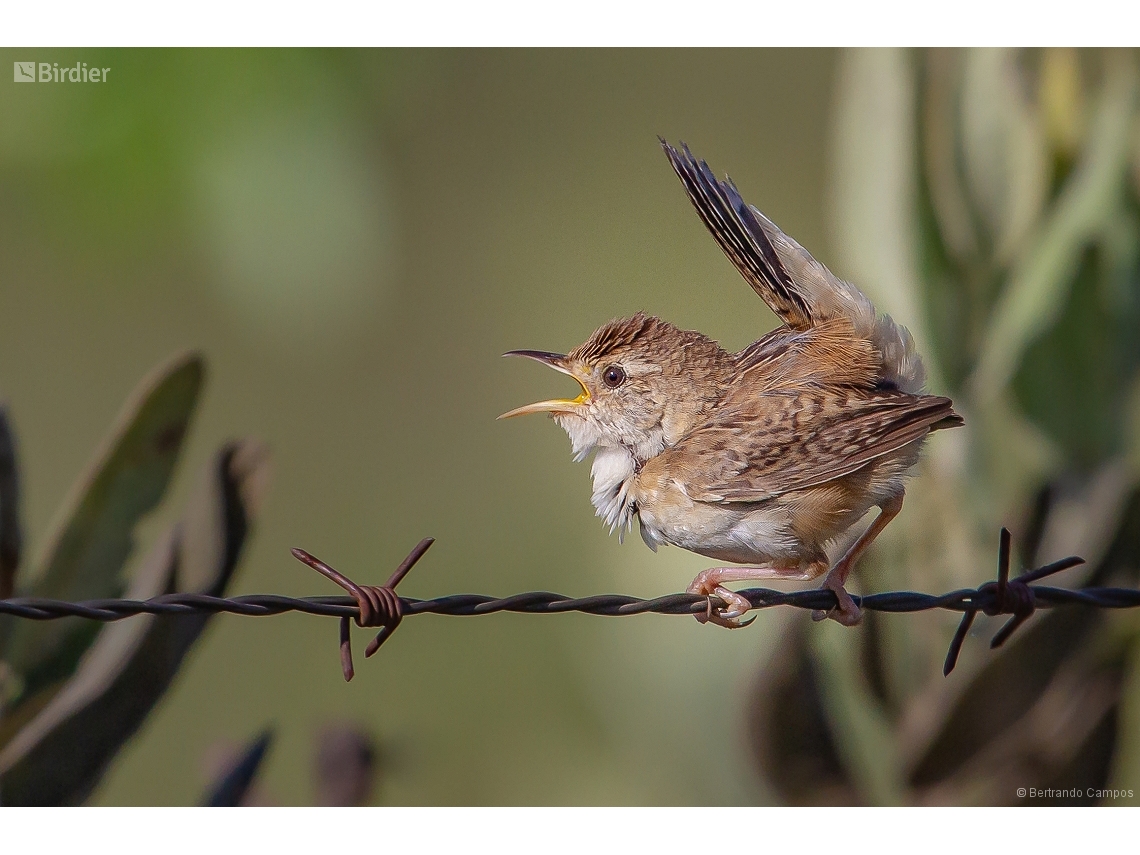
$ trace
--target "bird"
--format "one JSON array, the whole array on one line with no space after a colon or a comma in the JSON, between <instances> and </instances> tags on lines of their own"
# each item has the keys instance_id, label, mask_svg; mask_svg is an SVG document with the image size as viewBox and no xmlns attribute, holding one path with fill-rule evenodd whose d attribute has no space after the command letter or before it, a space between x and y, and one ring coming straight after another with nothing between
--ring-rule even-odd
<instances>
[{"instance_id":1,"label":"bird","mask_svg":"<svg viewBox=\"0 0 1140 855\"><path fill-rule=\"evenodd\" d=\"M949 398L924 393L925 369L909 331L878 310L856 286L837 277L742 197L730 178L721 179L682 142L680 150L658 138L699 217L739 273L782 323L740 351L728 352L710 337L642 312L605 323L569 354L519 349L503 355L533 359L577 380L582 392L575 398L540 401L501 414L500 419L545 412L568 434L575 462L592 455L592 504L611 532L626 533L637 521L642 539L652 551L669 544L723 563L697 574L687 591L709 598L707 609L696 618L737 629L752 603L725 583L761 580L812 580L826 574L822 587L835 593L836 606L813 612L814 620L830 618L850 627L859 623L862 612L845 588L851 570L870 544L900 512L908 478L929 433L964 424ZM833 564L827 551L874 507L878 514Z\"/></svg>"}]
</instances>

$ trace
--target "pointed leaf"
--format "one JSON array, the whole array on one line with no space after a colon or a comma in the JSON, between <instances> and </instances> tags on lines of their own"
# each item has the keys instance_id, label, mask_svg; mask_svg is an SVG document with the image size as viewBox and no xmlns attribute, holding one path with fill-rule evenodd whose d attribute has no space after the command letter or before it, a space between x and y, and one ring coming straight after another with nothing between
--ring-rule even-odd
<instances>
[{"instance_id":1,"label":"pointed leaf","mask_svg":"<svg viewBox=\"0 0 1140 855\"><path fill-rule=\"evenodd\" d=\"M264 758L272 742L274 733L272 728L268 728L251 742L229 771L216 783L204 801L206 807L236 807L241 805L253 782Z\"/></svg>"},{"instance_id":2,"label":"pointed leaf","mask_svg":"<svg viewBox=\"0 0 1140 855\"><path fill-rule=\"evenodd\" d=\"M86 473L75 484L48 540L38 572L25 595L76 600L119 596L123 588L122 570L134 546L133 532L140 519L158 504L169 483L201 387L204 369L201 357L195 353L182 354L149 374L129 398L111 433ZM68 676L90 639L90 625L74 619L45 622L19 621L10 617L0 623L0 657L24 679L29 692L45 682Z\"/></svg>"},{"instance_id":3,"label":"pointed leaf","mask_svg":"<svg viewBox=\"0 0 1140 855\"><path fill-rule=\"evenodd\" d=\"M91 793L121 745L134 733L173 680L185 656L210 619L207 613L174 616L138 617L105 626L81 662L75 675L0 751L0 799L6 804L79 804ZM131 596L142 598L164 592L191 591L223 596L234 570L267 482L268 460L262 445L247 439L227 445L217 454L190 500L183 518L161 538L132 585Z\"/></svg>"}]
</instances>

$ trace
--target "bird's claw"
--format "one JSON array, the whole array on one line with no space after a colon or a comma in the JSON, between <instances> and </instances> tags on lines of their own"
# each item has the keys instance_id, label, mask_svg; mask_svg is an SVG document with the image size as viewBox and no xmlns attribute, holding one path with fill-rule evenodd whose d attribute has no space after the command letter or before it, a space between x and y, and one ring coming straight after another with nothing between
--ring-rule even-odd
<instances>
[{"instance_id":1,"label":"bird's claw","mask_svg":"<svg viewBox=\"0 0 1140 855\"><path fill-rule=\"evenodd\" d=\"M830 590L836 595L839 605L829 610L813 610L811 617L813 621L818 622L830 618L845 626L852 627L858 625L862 618L862 611L842 585L826 579L821 589Z\"/></svg>"},{"instance_id":2,"label":"bird's claw","mask_svg":"<svg viewBox=\"0 0 1140 855\"><path fill-rule=\"evenodd\" d=\"M722 586L706 586L699 577L689 586L688 593L697 594L707 597L707 604L705 613L695 613L694 615L698 622L702 623L710 622L728 629L736 629L746 627L755 620L755 616L742 622L739 618L752 608L751 602L745 597ZM714 598L729 605L714 605Z\"/></svg>"}]
</instances>

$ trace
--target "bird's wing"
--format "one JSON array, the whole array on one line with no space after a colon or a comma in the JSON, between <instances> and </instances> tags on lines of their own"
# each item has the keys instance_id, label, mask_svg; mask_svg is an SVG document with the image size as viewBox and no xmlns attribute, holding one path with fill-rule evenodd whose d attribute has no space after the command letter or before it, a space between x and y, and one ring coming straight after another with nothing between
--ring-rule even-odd
<instances>
[{"instance_id":1,"label":"bird's wing","mask_svg":"<svg viewBox=\"0 0 1140 855\"><path fill-rule=\"evenodd\" d=\"M810 391L766 396L752 406L737 406L720 413L654 460L667 471L676 472L692 500L707 502L754 502L835 480L926 435L929 431L962 423L948 398L888 391L855 400L845 400L842 392L829 395Z\"/></svg>"},{"instance_id":2,"label":"bird's wing","mask_svg":"<svg viewBox=\"0 0 1140 855\"><path fill-rule=\"evenodd\" d=\"M682 142L680 152L662 139L661 144L698 214L724 252L755 291L786 325L796 330L803 330L825 320L844 316L851 321L856 333L865 337L874 337L876 314L873 304L855 286L836 277L801 246L756 209L745 202L731 180L718 181L707 163L694 157Z\"/></svg>"}]
</instances>

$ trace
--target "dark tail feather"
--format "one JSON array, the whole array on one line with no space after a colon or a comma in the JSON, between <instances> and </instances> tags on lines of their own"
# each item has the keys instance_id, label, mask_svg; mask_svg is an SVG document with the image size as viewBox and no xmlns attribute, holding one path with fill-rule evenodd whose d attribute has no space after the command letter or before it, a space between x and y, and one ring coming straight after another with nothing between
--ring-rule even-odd
<instances>
[{"instance_id":1,"label":"dark tail feather","mask_svg":"<svg viewBox=\"0 0 1140 855\"><path fill-rule=\"evenodd\" d=\"M754 214L731 181L718 181L705 161L696 159L683 142L680 152L659 137L663 148L698 214L726 255L750 285L782 320L794 329L806 329L812 325L812 315L807 300L796 288L771 241Z\"/></svg>"},{"instance_id":2,"label":"dark tail feather","mask_svg":"<svg viewBox=\"0 0 1140 855\"><path fill-rule=\"evenodd\" d=\"M963 426L965 422L961 416L955 412L951 411L950 414L944 417L930 426L930 432L938 430Z\"/></svg>"}]
</instances>

